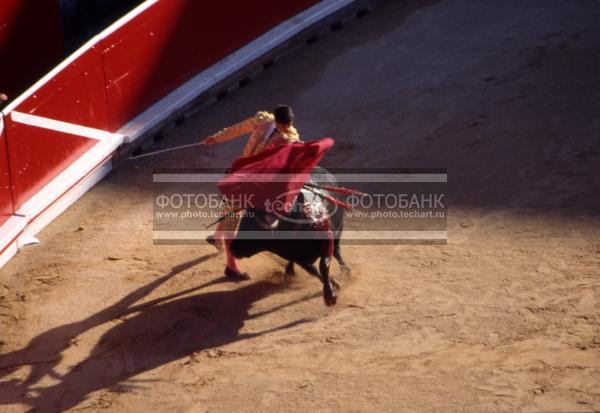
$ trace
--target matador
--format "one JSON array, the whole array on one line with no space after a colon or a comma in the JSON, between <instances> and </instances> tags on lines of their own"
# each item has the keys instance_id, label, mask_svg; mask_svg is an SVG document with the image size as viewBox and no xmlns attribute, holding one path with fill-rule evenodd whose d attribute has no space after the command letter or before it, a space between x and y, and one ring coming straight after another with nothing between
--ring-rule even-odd
<instances>
[{"instance_id":1,"label":"matador","mask_svg":"<svg viewBox=\"0 0 600 413\"><path fill-rule=\"evenodd\" d=\"M267 147L273 145L280 145L301 142L298 132L293 125L294 115L290 106L282 105L275 108L272 112L264 111L259 111L254 116L234 125L225 128L201 141L204 145L210 145L228 141L246 134L251 134L242 152L242 158L257 154ZM220 221L213 236L208 236L207 241L221 251L224 243L227 257L227 264L224 272L227 277L233 280L246 280L250 278L248 274L242 271L230 250L230 246L235 235L242 211L235 211L231 208L226 208L225 212L229 216Z\"/></svg>"}]
</instances>

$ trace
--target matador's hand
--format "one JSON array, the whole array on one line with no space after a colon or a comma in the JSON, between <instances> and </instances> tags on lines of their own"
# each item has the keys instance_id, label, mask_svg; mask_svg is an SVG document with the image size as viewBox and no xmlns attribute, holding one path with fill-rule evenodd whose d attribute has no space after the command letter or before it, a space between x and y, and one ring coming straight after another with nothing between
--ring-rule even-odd
<instances>
[{"instance_id":1,"label":"matador's hand","mask_svg":"<svg viewBox=\"0 0 600 413\"><path fill-rule=\"evenodd\" d=\"M216 138L212 137L214 136L209 136L200 142L201 144L206 145L211 145L216 144Z\"/></svg>"}]
</instances>

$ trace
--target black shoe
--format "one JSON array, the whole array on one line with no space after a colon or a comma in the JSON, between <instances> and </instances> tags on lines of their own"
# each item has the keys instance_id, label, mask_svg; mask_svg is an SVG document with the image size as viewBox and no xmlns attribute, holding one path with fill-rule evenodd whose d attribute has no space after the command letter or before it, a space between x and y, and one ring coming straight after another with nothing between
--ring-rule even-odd
<instances>
[{"instance_id":1,"label":"black shoe","mask_svg":"<svg viewBox=\"0 0 600 413\"><path fill-rule=\"evenodd\" d=\"M228 267L227 266L224 272L225 276L231 280L234 281L246 281L251 279L249 275L246 273L242 273L232 270Z\"/></svg>"}]
</instances>

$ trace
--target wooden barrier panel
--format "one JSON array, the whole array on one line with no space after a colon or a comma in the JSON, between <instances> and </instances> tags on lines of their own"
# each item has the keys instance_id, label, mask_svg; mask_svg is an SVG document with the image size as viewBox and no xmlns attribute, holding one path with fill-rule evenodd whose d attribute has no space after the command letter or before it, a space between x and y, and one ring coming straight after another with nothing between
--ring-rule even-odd
<instances>
[{"instance_id":1,"label":"wooden barrier panel","mask_svg":"<svg viewBox=\"0 0 600 413\"><path fill-rule=\"evenodd\" d=\"M313 0L298 0L286 2L278 0L259 0L244 2L229 0L217 2L210 2L191 0L160 1L112 34L101 41L106 73L110 130L114 131L172 90L195 75L280 23L319 1Z\"/></svg>"},{"instance_id":2,"label":"wooden barrier panel","mask_svg":"<svg viewBox=\"0 0 600 413\"><path fill-rule=\"evenodd\" d=\"M14 212L13 208L11 186L8 161L6 141L3 124L3 116L0 112L0 226L6 222Z\"/></svg>"},{"instance_id":3,"label":"wooden barrier panel","mask_svg":"<svg viewBox=\"0 0 600 413\"><path fill-rule=\"evenodd\" d=\"M14 108L5 118L5 130L8 142L8 154L15 205L13 209L18 210L26 201L63 170L102 139L106 137L102 132L108 128L105 90L101 56L97 49L91 48L65 67Z\"/></svg>"},{"instance_id":4,"label":"wooden barrier panel","mask_svg":"<svg viewBox=\"0 0 600 413\"><path fill-rule=\"evenodd\" d=\"M61 63L19 97L12 99L0 116L3 121L0 130L0 266L15 253L20 242L24 243L73 202L110 170L110 159L117 147L126 140L124 136L114 132L191 78L274 27L320 1L314 0L296 0L292 2L273 0L206 2L194 0L148 0ZM31 45L29 52L36 57L45 55L42 46ZM33 3L26 0L7 0L10 4L30 7ZM0 25L0 47L4 35ZM40 6L51 0L39 0ZM54 18L50 10L45 18Z\"/></svg>"}]
</instances>

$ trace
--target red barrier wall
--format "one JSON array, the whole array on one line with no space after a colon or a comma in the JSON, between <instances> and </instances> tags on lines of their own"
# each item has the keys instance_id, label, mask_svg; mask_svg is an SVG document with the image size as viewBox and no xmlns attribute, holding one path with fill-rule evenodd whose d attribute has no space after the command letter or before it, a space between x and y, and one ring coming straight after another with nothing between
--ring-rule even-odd
<instances>
[{"instance_id":1,"label":"red barrier wall","mask_svg":"<svg viewBox=\"0 0 600 413\"><path fill-rule=\"evenodd\" d=\"M4 137L0 147L0 171L10 170L9 185L5 175L0 176L0 213L4 214L19 210L29 199L77 159L97 144L98 140L84 137L76 132L54 130L45 124L56 121L107 131L115 131L171 91L201 71L285 20L318 2L317 0L257 0L250 2L227 1L213 2L194 0L160 0L105 37L93 47L73 57L73 61L52 75L34 92L10 106L4 120ZM25 33L15 29L10 33L22 33L22 53L26 51L28 58L43 59L54 54L54 49L40 44L41 39L52 44L57 31L45 32L43 24L32 18ZM57 0L2 0L5 21L9 15L28 16L35 4L35 16L43 21L52 20L58 21L58 10L50 7ZM22 71L24 78L30 77L22 63L0 65L0 70ZM45 126L27 124L22 118L19 123L19 113L26 118L42 122ZM10 76L0 71L0 82ZM0 31L0 40L10 38ZM4 189L12 184L12 193Z\"/></svg>"},{"instance_id":2,"label":"red barrier wall","mask_svg":"<svg viewBox=\"0 0 600 413\"><path fill-rule=\"evenodd\" d=\"M95 47L80 56L72 63L66 67L13 110L19 112L103 130L108 129L108 123L102 59L99 52ZM11 113L5 119L5 128L8 138L8 150L12 182L14 189L15 211L34 194L85 152L98 142L97 140L20 123L14 121Z\"/></svg>"},{"instance_id":3,"label":"red barrier wall","mask_svg":"<svg viewBox=\"0 0 600 413\"><path fill-rule=\"evenodd\" d=\"M4 131L2 127L2 115L0 112L0 226L13 214L12 195L11 197L10 179L8 163L6 140Z\"/></svg>"},{"instance_id":4,"label":"red barrier wall","mask_svg":"<svg viewBox=\"0 0 600 413\"><path fill-rule=\"evenodd\" d=\"M110 128L114 131L169 92L201 71L285 20L319 1L315 0L283 1L279 0L225 1L170 0L159 2L118 31L102 41L102 47L106 72Z\"/></svg>"},{"instance_id":5,"label":"red barrier wall","mask_svg":"<svg viewBox=\"0 0 600 413\"><path fill-rule=\"evenodd\" d=\"M62 60L63 56L63 42L60 13L58 0L0 0L0 59L2 63L0 67L0 92L5 93L12 99L21 93Z\"/></svg>"}]
</instances>

